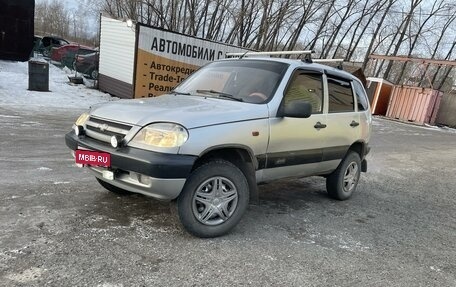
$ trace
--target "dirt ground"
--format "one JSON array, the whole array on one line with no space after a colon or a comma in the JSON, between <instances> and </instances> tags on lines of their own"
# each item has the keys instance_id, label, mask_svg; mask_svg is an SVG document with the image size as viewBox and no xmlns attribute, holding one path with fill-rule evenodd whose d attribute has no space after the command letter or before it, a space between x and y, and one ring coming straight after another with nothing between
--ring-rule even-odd
<instances>
[{"instance_id":1,"label":"dirt ground","mask_svg":"<svg viewBox=\"0 0 456 287\"><path fill-rule=\"evenodd\" d=\"M242 221L229 235L214 239L198 239L183 232L172 215L168 204L139 195L117 196L103 189L88 171L75 166L63 139L80 111L68 110L29 112L0 106L0 231L0 286L456 286L456 133L450 130L423 128L382 119L375 119L371 153L368 157L368 173L363 174L356 193L350 200L341 202L330 199L326 194L324 178L316 177L281 181L260 186L260 204L250 206Z\"/></svg>"}]
</instances>

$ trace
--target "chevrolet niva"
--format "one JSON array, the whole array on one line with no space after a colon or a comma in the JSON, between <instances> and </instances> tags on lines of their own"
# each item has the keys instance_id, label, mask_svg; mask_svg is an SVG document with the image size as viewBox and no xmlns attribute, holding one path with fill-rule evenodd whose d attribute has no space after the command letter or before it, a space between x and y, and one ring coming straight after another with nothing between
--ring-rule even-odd
<instances>
[{"instance_id":1,"label":"chevrolet niva","mask_svg":"<svg viewBox=\"0 0 456 287\"><path fill-rule=\"evenodd\" d=\"M122 100L97 105L81 115L64 138L77 162L90 169L103 187L115 193L139 193L159 199L175 202L180 222L189 233L199 237L216 237L229 232L241 219L251 199L257 197L257 184L288 177L322 176L326 178L326 185L329 196L339 200L348 199L357 187L361 172L367 171L366 157L371 130L371 115L366 93L361 82L354 76L344 71L311 61L264 57L252 58L225 59L207 64L191 75L168 94L154 98Z\"/></svg>"}]
</instances>

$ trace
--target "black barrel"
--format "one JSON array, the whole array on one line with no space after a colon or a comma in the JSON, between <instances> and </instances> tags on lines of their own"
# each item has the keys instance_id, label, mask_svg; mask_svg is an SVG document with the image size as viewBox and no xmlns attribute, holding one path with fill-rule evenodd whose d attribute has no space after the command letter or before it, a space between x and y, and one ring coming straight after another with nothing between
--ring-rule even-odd
<instances>
[{"instance_id":1,"label":"black barrel","mask_svg":"<svg viewBox=\"0 0 456 287\"><path fill-rule=\"evenodd\" d=\"M29 90L36 91L49 91L49 63L45 61L29 60L28 64L29 72Z\"/></svg>"}]
</instances>

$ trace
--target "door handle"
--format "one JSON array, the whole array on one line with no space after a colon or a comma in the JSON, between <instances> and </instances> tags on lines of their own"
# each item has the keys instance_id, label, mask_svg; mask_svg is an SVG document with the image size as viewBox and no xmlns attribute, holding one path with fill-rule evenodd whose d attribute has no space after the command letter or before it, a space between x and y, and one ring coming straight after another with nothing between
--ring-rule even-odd
<instances>
[{"instance_id":1,"label":"door handle","mask_svg":"<svg viewBox=\"0 0 456 287\"><path fill-rule=\"evenodd\" d=\"M351 127L354 127L359 126L359 123L353 120L350 124Z\"/></svg>"},{"instance_id":2,"label":"door handle","mask_svg":"<svg viewBox=\"0 0 456 287\"><path fill-rule=\"evenodd\" d=\"M314 128L319 129L325 128L328 126L325 124L320 123L322 122L317 122L314 126Z\"/></svg>"}]
</instances>

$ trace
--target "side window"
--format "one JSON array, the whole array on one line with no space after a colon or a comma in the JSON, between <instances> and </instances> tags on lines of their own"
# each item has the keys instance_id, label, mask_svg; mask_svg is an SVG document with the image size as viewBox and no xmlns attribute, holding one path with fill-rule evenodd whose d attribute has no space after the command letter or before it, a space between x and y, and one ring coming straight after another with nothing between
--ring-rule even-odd
<instances>
[{"instance_id":1,"label":"side window","mask_svg":"<svg viewBox=\"0 0 456 287\"><path fill-rule=\"evenodd\" d=\"M354 102L353 91L350 82L348 81L328 76L328 83L329 105L329 113L346 112L350 112L354 111Z\"/></svg>"},{"instance_id":2,"label":"side window","mask_svg":"<svg viewBox=\"0 0 456 287\"><path fill-rule=\"evenodd\" d=\"M366 94L363 88L359 82L355 81L352 81L353 84L357 99L358 107L358 111L365 111L368 109L368 105L367 98Z\"/></svg>"},{"instance_id":3,"label":"side window","mask_svg":"<svg viewBox=\"0 0 456 287\"><path fill-rule=\"evenodd\" d=\"M301 72L297 72L293 77L285 93L284 100L284 104L286 105L296 100L304 100L308 102L312 105L312 113L322 113L323 101L322 75L318 74L309 73Z\"/></svg>"}]
</instances>

